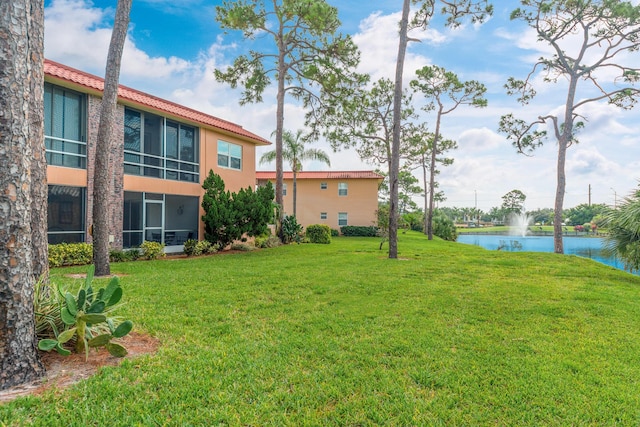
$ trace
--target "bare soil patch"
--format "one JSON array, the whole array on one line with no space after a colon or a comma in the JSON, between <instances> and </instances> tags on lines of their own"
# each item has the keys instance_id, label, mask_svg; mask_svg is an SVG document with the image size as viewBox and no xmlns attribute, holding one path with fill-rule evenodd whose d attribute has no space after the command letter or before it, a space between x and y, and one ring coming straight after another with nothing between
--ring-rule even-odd
<instances>
[{"instance_id":1,"label":"bare soil patch","mask_svg":"<svg viewBox=\"0 0 640 427\"><path fill-rule=\"evenodd\" d=\"M18 397L32 395L38 395L52 388L63 389L95 374L102 366L116 366L125 359L130 359L142 355L155 353L160 345L159 340L148 335L133 332L117 341L127 348L128 354L123 358L117 358L110 355L106 349L102 348L90 351L88 360L85 360L85 354L72 354L68 356L63 356L54 351L46 353L41 353L42 359L47 375L42 380L28 384L14 387L0 391L0 403L9 402Z\"/></svg>"}]
</instances>

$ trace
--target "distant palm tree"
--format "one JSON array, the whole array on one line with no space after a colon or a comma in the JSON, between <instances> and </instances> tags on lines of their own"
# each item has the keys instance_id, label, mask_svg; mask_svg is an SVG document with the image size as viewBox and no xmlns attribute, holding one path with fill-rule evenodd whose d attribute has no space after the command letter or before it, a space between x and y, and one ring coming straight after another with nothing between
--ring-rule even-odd
<instances>
[{"instance_id":1,"label":"distant palm tree","mask_svg":"<svg viewBox=\"0 0 640 427\"><path fill-rule=\"evenodd\" d=\"M282 153L283 159L289 162L293 173L293 216L296 217L297 187L297 173L302 170L302 162L309 160L319 161L324 163L330 167L330 160L328 155L323 151L319 149L305 149L305 142L302 138L302 130L298 130L295 135L290 130L283 130L283 149ZM263 154L260 159L260 164L270 163L276 159L276 151L271 151Z\"/></svg>"},{"instance_id":2,"label":"distant palm tree","mask_svg":"<svg viewBox=\"0 0 640 427\"><path fill-rule=\"evenodd\" d=\"M609 254L615 255L622 259L626 269L632 272L640 270L640 189L630 196L624 199L623 204L618 204L617 209L612 209L605 216L605 226L608 230L608 234L605 238L605 251Z\"/></svg>"}]
</instances>

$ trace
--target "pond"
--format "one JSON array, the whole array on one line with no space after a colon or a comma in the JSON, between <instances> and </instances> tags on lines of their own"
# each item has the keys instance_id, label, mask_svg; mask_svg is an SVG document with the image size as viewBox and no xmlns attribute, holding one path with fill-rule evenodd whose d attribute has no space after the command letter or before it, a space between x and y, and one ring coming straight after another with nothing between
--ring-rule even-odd
<instances>
[{"instance_id":1,"label":"pond","mask_svg":"<svg viewBox=\"0 0 640 427\"><path fill-rule=\"evenodd\" d=\"M554 248L552 236L531 236L523 237L506 235L462 234L458 234L457 242L476 245L489 250L521 251L540 252L553 252ZM571 254L589 258L594 260L619 269L624 270L624 265L620 260L614 257L609 257L604 254L602 249L603 243L603 239L595 237L578 237L564 236L563 241L565 254Z\"/></svg>"}]
</instances>

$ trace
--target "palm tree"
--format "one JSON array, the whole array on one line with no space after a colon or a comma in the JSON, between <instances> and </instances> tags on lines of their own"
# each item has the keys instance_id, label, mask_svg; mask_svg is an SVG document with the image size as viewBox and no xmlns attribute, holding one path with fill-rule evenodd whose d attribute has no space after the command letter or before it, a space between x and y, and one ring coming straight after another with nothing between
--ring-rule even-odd
<instances>
[{"instance_id":1,"label":"palm tree","mask_svg":"<svg viewBox=\"0 0 640 427\"><path fill-rule=\"evenodd\" d=\"M633 194L625 199L622 204L618 204L617 209L613 209L608 212L605 217L605 226L608 230L608 234L605 238L605 249L608 254L616 255L623 261L626 269L632 272L640 270L640 189Z\"/></svg>"},{"instance_id":2,"label":"palm tree","mask_svg":"<svg viewBox=\"0 0 640 427\"><path fill-rule=\"evenodd\" d=\"M305 148L305 142L302 136L303 130L298 130L295 135L290 130L283 130L283 143L282 158L289 162L291 168L293 173L293 216L296 217L297 183L297 173L302 170L302 162L310 160L320 161L330 167L330 160L328 155L323 151L319 149ZM270 163L276 159L276 151L271 151L263 154L260 159L260 164Z\"/></svg>"}]
</instances>

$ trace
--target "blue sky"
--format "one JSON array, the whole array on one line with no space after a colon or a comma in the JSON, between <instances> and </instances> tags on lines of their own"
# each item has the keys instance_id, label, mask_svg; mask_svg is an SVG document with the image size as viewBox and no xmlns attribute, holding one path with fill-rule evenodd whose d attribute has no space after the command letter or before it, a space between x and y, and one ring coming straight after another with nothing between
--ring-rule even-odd
<instances>
[{"instance_id":1,"label":"blue sky","mask_svg":"<svg viewBox=\"0 0 640 427\"><path fill-rule=\"evenodd\" d=\"M483 109L461 108L443 120L443 135L458 142L459 149L450 153L456 161L439 175L440 186L448 200L442 205L464 207L477 206L484 211L501 204L503 194L518 188L527 196L526 209L553 207L556 182L556 144L550 140L530 158L519 154L497 130L500 116L510 112L523 117L534 117L561 108L563 101L563 85L540 87L537 103L525 108L505 95L503 86L509 76L524 78L534 62L546 48L536 42L535 36L520 23L509 20L509 14L518 4L517 0L494 2L495 15L483 25L466 24L454 31L435 24L429 30L412 33L422 41L410 45L405 66L405 81L410 81L416 69L429 65L438 65L454 72L463 80L478 80L487 86L488 107ZM275 92L268 88L262 104L238 106L239 92L215 81L212 70L228 65L243 49L254 47L234 33L223 34L214 19L217 0L134 0L128 39L125 48L120 83L234 122L268 139L275 128ZM592 203L612 204L636 188L640 174L639 110L619 111L604 104L590 105L583 113L589 120L586 128L579 136L580 144L570 147L567 158L567 186L565 208L588 202L590 184ZM97 75L103 76L116 0L45 0L45 54L48 58ZM370 73L373 79L393 77L397 47L397 26L402 1L394 0L343 1L329 0L339 9L343 32L351 35L362 52L360 71ZM378 167L362 162L352 150L334 153L325 141L314 144L330 153L333 170L364 170ZM285 127L294 130L303 127L304 112L298 105L287 103ZM323 169L319 164L304 164L306 170ZM433 117L424 116L424 121L433 122ZM259 169L274 169L272 164ZM259 154L272 148L260 149Z\"/></svg>"}]
</instances>

